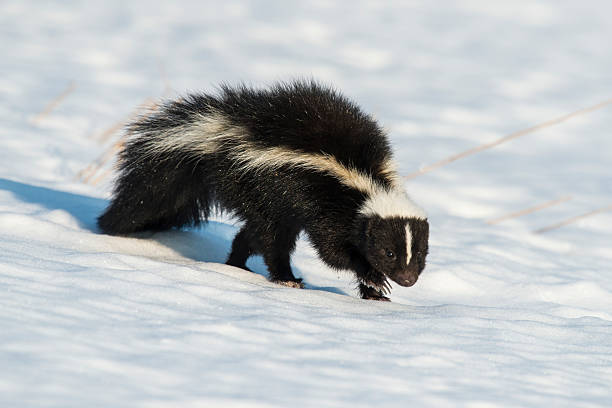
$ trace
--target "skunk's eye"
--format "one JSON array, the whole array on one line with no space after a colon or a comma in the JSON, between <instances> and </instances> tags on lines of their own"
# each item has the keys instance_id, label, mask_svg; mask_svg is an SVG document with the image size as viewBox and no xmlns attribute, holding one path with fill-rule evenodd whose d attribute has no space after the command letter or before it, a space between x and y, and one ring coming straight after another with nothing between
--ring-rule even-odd
<instances>
[{"instance_id":1,"label":"skunk's eye","mask_svg":"<svg viewBox=\"0 0 612 408\"><path fill-rule=\"evenodd\" d=\"M387 249L386 252L386 256L390 258L393 258L395 256L393 252L393 251Z\"/></svg>"}]
</instances>

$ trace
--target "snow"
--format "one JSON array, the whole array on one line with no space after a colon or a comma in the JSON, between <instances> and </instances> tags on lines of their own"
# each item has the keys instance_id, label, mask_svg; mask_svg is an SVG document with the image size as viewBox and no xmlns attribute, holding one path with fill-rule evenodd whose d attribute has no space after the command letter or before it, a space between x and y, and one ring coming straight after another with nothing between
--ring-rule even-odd
<instances>
[{"instance_id":1,"label":"snow","mask_svg":"<svg viewBox=\"0 0 612 408\"><path fill-rule=\"evenodd\" d=\"M608 2L530 1L385 2L200 2L49 2L19 1L0 4L0 139L0 406L115 407L286 407L403 406L604 407L612 406L612 211L602 212L539 235L532 231L612 204L611 104L456 162L406 182L407 190L429 215L431 234L428 268L412 288L394 287L391 304L359 300L350 275L327 269L303 236L292 260L297 275L305 278L306 290L287 288L268 283L261 258L250 260L251 273L222 265L238 227L233 220L219 216L205 228L119 238L98 234L94 220L107 203L112 179L97 174L103 181L93 186L77 176L120 136L116 133L103 142L100 135L124 121L146 98L174 97L190 90L212 90L221 81L267 85L278 79L313 76L340 88L387 127L402 174L408 174L451 155L612 98L611 6ZM572 199L541 211L490 226L487 220L568 195ZM45 115L38 115L73 82L75 87Z\"/></svg>"}]
</instances>

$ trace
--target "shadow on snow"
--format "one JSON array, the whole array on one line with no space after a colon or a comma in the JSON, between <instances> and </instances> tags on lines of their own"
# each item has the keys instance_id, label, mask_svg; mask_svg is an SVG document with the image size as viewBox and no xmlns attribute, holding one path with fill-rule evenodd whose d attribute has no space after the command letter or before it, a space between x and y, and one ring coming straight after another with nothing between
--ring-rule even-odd
<instances>
[{"instance_id":1,"label":"shadow on snow","mask_svg":"<svg viewBox=\"0 0 612 408\"><path fill-rule=\"evenodd\" d=\"M170 248L185 257L200 262L224 263L230 250L233 237L237 232L237 228L233 225L212 220L201 227L182 230L173 230L154 233L146 232L131 235L135 238L154 240ZM42 206L50 210L61 210L66 212L76 219L80 227L94 233L100 233L96 223L97 216L102 213L107 204L106 200L86 196L18 182L0 178L0 190L8 191L12 193L22 201ZM267 269L260 255L249 259L248 266L254 272L267 277ZM306 283L306 288L347 295L344 291L334 287L316 287ZM294 267L294 271L297 276L301 276L301 272Z\"/></svg>"}]
</instances>

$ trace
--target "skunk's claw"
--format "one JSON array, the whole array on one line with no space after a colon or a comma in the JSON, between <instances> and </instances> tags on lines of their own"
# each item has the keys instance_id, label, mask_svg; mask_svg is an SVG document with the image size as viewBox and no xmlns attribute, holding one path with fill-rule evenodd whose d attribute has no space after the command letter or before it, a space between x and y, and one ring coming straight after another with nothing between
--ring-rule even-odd
<instances>
[{"instance_id":1,"label":"skunk's claw","mask_svg":"<svg viewBox=\"0 0 612 408\"><path fill-rule=\"evenodd\" d=\"M384 295L381 289L370 286L362 282L359 286L360 292L363 299L375 300L380 301L390 301L390 299Z\"/></svg>"},{"instance_id":2,"label":"skunk's claw","mask_svg":"<svg viewBox=\"0 0 612 408\"><path fill-rule=\"evenodd\" d=\"M391 284L387 281L389 280L385 279L381 286L381 289L380 289L383 294L387 295L391 293L391 288L392 290Z\"/></svg>"},{"instance_id":3,"label":"skunk's claw","mask_svg":"<svg viewBox=\"0 0 612 408\"><path fill-rule=\"evenodd\" d=\"M371 281L365 281L364 284L369 287L375 290L380 292L383 295L387 295L391 293L391 289L392 289L391 285L385 277L384 280L380 283L375 283Z\"/></svg>"}]
</instances>

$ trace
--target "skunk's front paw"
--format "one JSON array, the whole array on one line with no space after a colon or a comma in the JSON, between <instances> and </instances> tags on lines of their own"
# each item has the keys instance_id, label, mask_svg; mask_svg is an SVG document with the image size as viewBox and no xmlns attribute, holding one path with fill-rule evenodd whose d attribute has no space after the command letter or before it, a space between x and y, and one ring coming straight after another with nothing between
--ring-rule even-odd
<instances>
[{"instance_id":1,"label":"skunk's front paw","mask_svg":"<svg viewBox=\"0 0 612 408\"><path fill-rule=\"evenodd\" d=\"M365 299L383 301L390 301L390 299L384 295L390 293L390 284L385 280L382 285L376 287L373 285L362 283L359 286L360 293L362 298Z\"/></svg>"}]
</instances>

